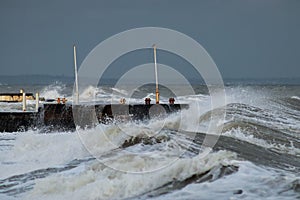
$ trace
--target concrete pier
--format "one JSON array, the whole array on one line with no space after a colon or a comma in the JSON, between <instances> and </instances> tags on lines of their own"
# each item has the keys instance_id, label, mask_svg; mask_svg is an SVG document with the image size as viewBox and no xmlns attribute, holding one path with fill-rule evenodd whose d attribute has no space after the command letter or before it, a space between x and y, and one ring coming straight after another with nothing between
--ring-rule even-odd
<instances>
[{"instance_id":1,"label":"concrete pier","mask_svg":"<svg viewBox=\"0 0 300 200\"><path fill-rule=\"evenodd\" d=\"M39 126L40 118L40 112L1 112L0 115L0 132L9 132L26 131L30 128L34 128Z\"/></svg>"},{"instance_id":2,"label":"concrete pier","mask_svg":"<svg viewBox=\"0 0 300 200\"><path fill-rule=\"evenodd\" d=\"M94 126L98 123L109 123L113 121L140 120L147 120L153 117L159 117L159 115L163 115L189 108L187 104L147 104L149 105L141 104L130 105L122 104L106 104L86 105L56 104L45 104L36 112L0 112L0 132L9 132L24 131L36 128L46 131L75 131L75 124L82 128L89 128Z\"/></svg>"}]
</instances>

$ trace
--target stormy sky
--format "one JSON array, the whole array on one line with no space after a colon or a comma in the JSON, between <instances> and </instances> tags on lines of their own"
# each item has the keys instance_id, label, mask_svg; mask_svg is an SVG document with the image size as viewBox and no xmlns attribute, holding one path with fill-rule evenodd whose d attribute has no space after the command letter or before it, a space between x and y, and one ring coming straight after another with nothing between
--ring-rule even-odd
<instances>
[{"instance_id":1,"label":"stormy sky","mask_svg":"<svg viewBox=\"0 0 300 200\"><path fill-rule=\"evenodd\" d=\"M162 27L177 30L189 36L197 41L204 47L214 60L224 78L300 78L300 0L209 0L205 1L197 0L184 1L180 0L112 0L108 1L92 0L0 0L0 75L14 75L33 74L73 76L73 44L77 44L78 62L79 66L91 50L102 41L115 34L129 29L141 27ZM134 60L140 60L140 64L148 61L147 52L138 52L136 56L129 55L123 62L118 61L120 67ZM166 54L166 65L170 59L170 65L176 60ZM112 76L115 70L111 70Z\"/></svg>"}]
</instances>

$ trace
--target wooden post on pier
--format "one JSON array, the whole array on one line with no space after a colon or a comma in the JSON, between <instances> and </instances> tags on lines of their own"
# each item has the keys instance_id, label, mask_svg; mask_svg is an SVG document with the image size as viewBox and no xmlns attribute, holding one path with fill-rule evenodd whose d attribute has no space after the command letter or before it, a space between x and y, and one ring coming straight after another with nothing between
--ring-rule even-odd
<instances>
[{"instance_id":1,"label":"wooden post on pier","mask_svg":"<svg viewBox=\"0 0 300 200\"><path fill-rule=\"evenodd\" d=\"M23 101L22 106L22 110L25 111L26 111L26 94L27 93L23 92L22 103Z\"/></svg>"},{"instance_id":2,"label":"wooden post on pier","mask_svg":"<svg viewBox=\"0 0 300 200\"><path fill-rule=\"evenodd\" d=\"M36 110L35 108L36 112L38 112L39 106L39 93L36 93Z\"/></svg>"}]
</instances>

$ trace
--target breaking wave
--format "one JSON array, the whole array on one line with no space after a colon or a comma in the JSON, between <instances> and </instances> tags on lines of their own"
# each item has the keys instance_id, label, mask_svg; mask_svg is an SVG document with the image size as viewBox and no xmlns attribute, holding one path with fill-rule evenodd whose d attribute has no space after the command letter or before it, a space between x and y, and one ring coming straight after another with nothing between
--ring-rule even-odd
<instances>
[{"instance_id":1,"label":"breaking wave","mask_svg":"<svg viewBox=\"0 0 300 200\"><path fill-rule=\"evenodd\" d=\"M90 129L80 129L75 132L64 132L44 133L40 130L31 130L24 133L3 134L0 138L0 158L1 162L0 179L0 198L33 199L149 199L283 199L293 199L300 198L300 181L299 177L300 165L300 125L300 105L298 89L292 88L288 91L284 88L263 88L259 90L255 88L238 86L240 87L227 88L228 103L225 108L216 108L216 113L226 108L226 117L221 136L209 135L218 139L216 145L211 149L202 146L204 140L207 135L207 128L211 118L210 99L207 94L199 94L179 97L175 100L185 101L191 104L189 109L167 116L164 120L155 118L145 122L127 122L119 124L100 124ZM109 101L113 98L117 101L128 93L120 89L107 87L97 88L90 86L80 93L81 98L87 100L95 96L97 101ZM56 83L43 89L42 95L54 97L61 96L71 97L71 89L61 83ZM154 97L152 91L146 91L142 97ZM201 106L199 112L194 106ZM137 102L144 101L139 99L132 99ZM112 90L115 96L111 96ZM196 100L198 105L193 104Z\"/></svg>"},{"instance_id":2,"label":"breaking wave","mask_svg":"<svg viewBox=\"0 0 300 200\"><path fill-rule=\"evenodd\" d=\"M64 84L60 82L55 82L52 84L47 86L41 90L40 95L42 97L44 97L48 99L55 99L59 97L65 97L65 91L67 86Z\"/></svg>"}]
</instances>

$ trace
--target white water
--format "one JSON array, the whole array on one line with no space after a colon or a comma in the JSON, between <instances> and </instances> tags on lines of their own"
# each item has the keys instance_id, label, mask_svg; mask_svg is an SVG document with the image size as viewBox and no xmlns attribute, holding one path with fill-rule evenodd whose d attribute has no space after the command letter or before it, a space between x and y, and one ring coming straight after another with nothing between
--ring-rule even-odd
<instances>
[{"instance_id":1,"label":"white water","mask_svg":"<svg viewBox=\"0 0 300 200\"><path fill-rule=\"evenodd\" d=\"M246 141L252 144L276 151L282 153L282 152L293 155L298 156L300 156L300 149L294 146L292 141L288 144L290 145L279 144L275 142L273 144L272 141L266 141L263 139L258 138L253 135L250 133L248 133L240 128L235 128L237 129L233 129L222 134L224 135L236 138L240 139L238 140Z\"/></svg>"},{"instance_id":2,"label":"white water","mask_svg":"<svg viewBox=\"0 0 300 200\"><path fill-rule=\"evenodd\" d=\"M1 161L5 163L13 163L13 165L9 164L2 164L1 166L0 177L3 179L13 175L26 173L35 170L45 168L52 166L63 165L75 159L82 158L88 155L88 153L82 145L79 138L77 134L71 133L62 133L40 134L36 131L28 131L28 132L16 134L16 139L14 145L12 149L1 153Z\"/></svg>"},{"instance_id":3,"label":"white water","mask_svg":"<svg viewBox=\"0 0 300 200\"><path fill-rule=\"evenodd\" d=\"M198 156L191 158L180 159L168 167L154 172L138 174L119 172L105 166L97 161L87 164L82 171L80 170L74 174L55 175L38 181L36 186L27 197L29 199L34 199L41 196L45 199L110 199L115 199L131 197L150 191L174 180L182 181L196 173L201 173L221 164L226 164L227 159L232 159L232 154L220 151L220 152L211 154L205 158ZM138 169L142 169L151 165L157 165L157 163L152 160L142 159L136 156L127 160L118 161L118 159L114 160L120 165L130 165Z\"/></svg>"},{"instance_id":4,"label":"white water","mask_svg":"<svg viewBox=\"0 0 300 200\"><path fill-rule=\"evenodd\" d=\"M45 97L47 99L55 99L59 97L62 98L60 97L65 97L65 93L64 95L63 92L66 88L66 85L58 82L56 82L48 86L44 87L40 93L41 98L42 97Z\"/></svg>"},{"instance_id":5,"label":"white water","mask_svg":"<svg viewBox=\"0 0 300 200\"><path fill-rule=\"evenodd\" d=\"M293 99L300 100L300 97L296 96L292 96L291 98Z\"/></svg>"},{"instance_id":6,"label":"white water","mask_svg":"<svg viewBox=\"0 0 300 200\"><path fill-rule=\"evenodd\" d=\"M262 166L258 166L248 161L241 161L234 153L226 151L219 151L209 154L205 157L197 156L184 156L180 157L190 144L190 140L185 140L183 135L170 135L170 130L200 131L206 133L208 120L200 120L201 116L210 110L210 98L206 95L198 94L188 96L176 97L178 101L192 103L189 110L185 110L180 114L173 114L164 119L153 119L146 123L137 123L131 122L118 125L105 125L101 124L90 130L79 130L79 133L59 132L42 134L37 131L28 131L24 133L5 134L0 139L7 139L12 138L12 140L1 140L1 144L9 144L14 146L0 146L0 179L30 172L35 170L67 166L71 161L96 157L97 159L82 162L72 169L61 172L50 174L44 178L38 178L27 183L33 184L33 189L17 195L16 199L115 199L139 196L173 181L182 181L195 174L200 174L205 171L217 169L221 165L234 165L240 167L237 172L218 179L212 182L192 183L181 189L172 191L166 195L161 195L153 199L294 199L300 196L289 187L293 181L300 180L297 174ZM236 117L241 120L249 121L286 131L295 136L295 130L299 130L299 120L290 118L286 111L298 115L297 111L286 108L281 105L269 103L268 98L270 94L262 91L258 92L250 88L238 88L227 89L227 103L241 103L261 108L264 112L259 112L244 109L242 114L234 114L229 121ZM298 156L300 151L291 141L290 145L282 145L272 141L257 137L239 127L227 131L223 134L258 146ZM82 100L88 100L95 95L97 100L110 101L112 97L117 101L127 92L113 87L115 97L102 88L89 87L81 93ZM172 139L150 145L138 144L123 150L118 147L131 137L160 136ZM66 96L71 101L71 96L64 93L65 85L55 84L44 88L42 95L51 98ZM13 197L1 194L0 199L8 199ZM144 102L139 99L132 99L133 102ZM25 183L19 183L16 188L26 185ZM147 97L154 94L150 92L143 96ZM242 194L233 194L242 189ZM15 109L11 103L7 108ZM299 96L289 95L294 99ZM200 105L200 111L196 107ZM203 123L199 126L199 120Z\"/></svg>"},{"instance_id":7,"label":"white water","mask_svg":"<svg viewBox=\"0 0 300 200\"><path fill-rule=\"evenodd\" d=\"M173 199L183 200L188 199L224 199L237 200L241 199L250 200L256 199L277 200L293 200L299 198L299 193L298 195L290 190L292 186L293 182L300 181L299 176L281 171L268 168L263 168L255 165L249 162L239 161L234 163L239 166L239 170L235 173L212 182L207 182L199 184L192 183L181 190L173 192L169 194L160 196L152 199L158 200Z\"/></svg>"}]
</instances>

